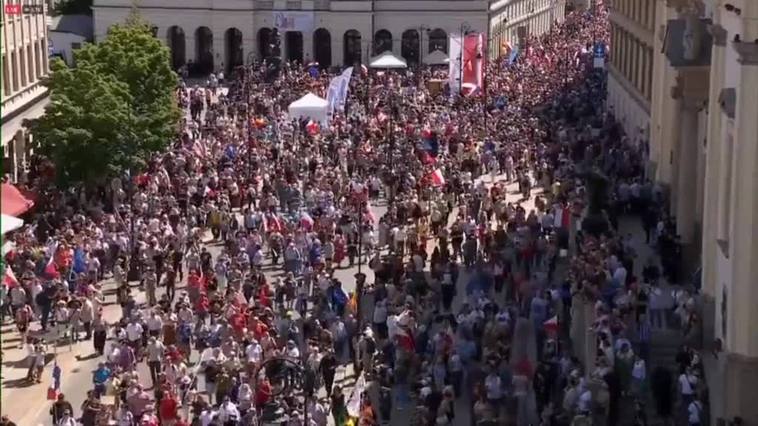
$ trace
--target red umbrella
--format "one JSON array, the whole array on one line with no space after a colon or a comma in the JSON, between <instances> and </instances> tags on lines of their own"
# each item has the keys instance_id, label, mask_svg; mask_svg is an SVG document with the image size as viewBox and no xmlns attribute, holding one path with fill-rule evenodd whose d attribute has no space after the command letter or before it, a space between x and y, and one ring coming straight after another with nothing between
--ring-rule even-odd
<instances>
[{"instance_id":1,"label":"red umbrella","mask_svg":"<svg viewBox=\"0 0 758 426\"><path fill-rule=\"evenodd\" d=\"M33 207L34 202L23 195L19 189L12 185L7 183L2 183L2 195L1 206L2 214L13 216L18 216L26 212Z\"/></svg>"}]
</instances>

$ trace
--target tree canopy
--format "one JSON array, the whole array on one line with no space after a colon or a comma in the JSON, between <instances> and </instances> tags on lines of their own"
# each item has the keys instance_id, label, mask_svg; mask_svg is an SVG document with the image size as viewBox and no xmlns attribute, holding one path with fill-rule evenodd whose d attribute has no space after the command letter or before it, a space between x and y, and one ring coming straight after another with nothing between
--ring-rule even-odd
<instances>
[{"instance_id":1,"label":"tree canopy","mask_svg":"<svg viewBox=\"0 0 758 426\"><path fill-rule=\"evenodd\" d=\"M127 168L141 168L153 153L162 151L176 135L177 125L181 115L174 98L174 92L178 80L171 68L169 51L153 34L149 25L133 14L125 23L111 27L105 39L97 44L88 44L74 54L76 68L69 68L59 59L51 65L51 74L45 83L51 91L51 103L42 117L32 121L29 125L42 154L48 156L56 165L58 181L63 184L78 182L90 184Z\"/></svg>"}]
</instances>

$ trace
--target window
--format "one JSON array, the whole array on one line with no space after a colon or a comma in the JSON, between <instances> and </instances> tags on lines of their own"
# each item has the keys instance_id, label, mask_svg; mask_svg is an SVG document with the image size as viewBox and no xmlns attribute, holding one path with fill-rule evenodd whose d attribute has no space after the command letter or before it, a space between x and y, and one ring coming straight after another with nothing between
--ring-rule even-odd
<instances>
[{"instance_id":1,"label":"window","mask_svg":"<svg viewBox=\"0 0 758 426\"><path fill-rule=\"evenodd\" d=\"M9 67L6 55L2 55L2 68L3 76L2 74L3 82L3 92L2 97L4 98L12 93L11 86L11 82L9 74Z\"/></svg>"},{"instance_id":2,"label":"window","mask_svg":"<svg viewBox=\"0 0 758 426\"><path fill-rule=\"evenodd\" d=\"M41 67L40 67L42 75L47 75L48 71L48 58L47 60L48 53L48 49L47 40L43 37L39 42L40 49L40 53L38 57L41 62Z\"/></svg>"},{"instance_id":3,"label":"window","mask_svg":"<svg viewBox=\"0 0 758 426\"><path fill-rule=\"evenodd\" d=\"M21 85L22 88L28 84L27 77L28 79L26 56L25 49L21 48L19 50L19 63L20 67L19 67L18 71L20 75Z\"/></svg>"},{"instance_id":4,"label":"window","mask_svg":"<svg viewBox=\"0 0 758 426\"><path fill-rule=\"evenodd\" d=\"M36 78L39 79L42 75L43 72L40 59L40 44L35 42L34 46L34 50L35 70Z\"/></svg>"},{"instance_id":5,"label":"window","mask_svg":"<svg viewBox=\"0 0 758 426\"><path fill-rule=\"evenodd\" d=\"M18 70L18 64L17 55L14 50L11 54L11 66L12 88L12 92L15 92L19 90L18 75L17 68Z\"/></svg>"},{"instance_id":6,"label":"window","mask_svg":"<svg viewBox=\"0 0 758 426\"><path fill-rule=\"evenodd\" d=\"M26 47L26 57L28 65L28 78L30 83L34 83L37 79L35 69L35 58L33 52L32 46L31 44Z\"/></svg>"}]
</instances>

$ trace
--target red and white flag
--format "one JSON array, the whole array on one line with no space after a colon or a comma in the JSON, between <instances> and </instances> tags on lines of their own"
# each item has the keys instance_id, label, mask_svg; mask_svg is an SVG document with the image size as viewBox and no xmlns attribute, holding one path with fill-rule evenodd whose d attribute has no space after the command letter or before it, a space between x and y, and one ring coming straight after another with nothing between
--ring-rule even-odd
<instances>
[{"instance_id":1,"label":"red and white flag","mask_svg":"<svg viewBox=\"0 0 758 426\"><path fill-rule=\"evenodd\" d=\"M484 81L484 75L486 55L484 50L485 42L485 35L480 33L466 35L464 39L462 60L463 64L463 86L474 87L474 91L483 87Z\"/></svg>"},{"instance_id":2,"label":"red and white flag","mask_svg":"<svg viewBox=\"0 0 758 426\"><path fill-rule=\"evenodd\" d=\"M53 279L59 278L60 277L55 260L55 255L56 255L59 243L56 241L51 241L46 248L46 253L48 260L44 270L45 275Z\"/></svg>"},{"instance_id":3,"label":"red and white flag","mask_svg":"<svg viewBox=\"0 0 758 426\"><path fill-rule=\"evenodd\" d=\"M431 182L433 186L441 186L445 185L445 180L443 175L440 169L435 169L433 172L428 175L428 177Z\"/></svg>"},{"instance_id":4,"label":"red and white flag","mask_svg":"<svg viewBox=\"0 0 758 426\"><path fill-rule=\"evenodd\" d=\"M4 284L8 287L8 289L16 287L19 283L10 265L6 265L5 268Z\"/></svg>"}]
</instances>

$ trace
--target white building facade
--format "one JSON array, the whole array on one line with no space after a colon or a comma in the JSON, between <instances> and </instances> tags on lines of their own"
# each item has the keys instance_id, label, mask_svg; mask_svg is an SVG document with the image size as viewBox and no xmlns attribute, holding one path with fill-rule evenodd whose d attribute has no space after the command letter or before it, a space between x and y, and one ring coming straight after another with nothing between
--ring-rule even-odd
<instances>
[{"instance_id":1,"label":"white building facade","mask_svg":"<svg viewBox=\"0 0 758 426\"><path fill-rule=\"evenodd\" d=\"M202 72L226 69L272 55L272 28L278 28L282 59L303 62L317 61L323 66L351 65L388 50L404 58L411 64L423 63L425 57L436 50L447 52L449 34L470 31L487 33L488 18L508 9L513 25L523 25L522 14L541 23L527 26L533 30L549 28L548 14L530 12L545 9L537 4L553 5L557 8L563 2L550 0L503 0L496 2L488 0L219 0L143 0L138 4L141 16L154 25L158 37L165 40L172 51L172 61L175 68L186 64ZM132 0L94 0L95 40L103 38L110 26L124 21L133 7ZM489 22L500 22L494 18Z\"/></svg>"},{"instance_id":2,"label":"white building facade","mask_svg":"<svg viewBox=\"0 0 758 426\"><path fill-rule=\"evenodd\" d=\"M3 8L1 20L2 32L2 42L0 48L3 72L2 81L2 127L3 171L14 180L18 178L31 149L30 136L23 127L23 120L36 118L44 114L44 106L48 103L47 90L41 83L41 79L48 74L48 31L45 6L41 0L36 3L37 9L21 9L20 1L3 1ZM35 6L34 1L24 2L26 6ZM8 9L14 5L19 5L18 9Z\"/></svg>"}]
</instances>

